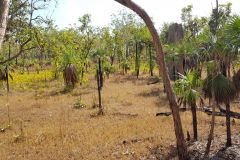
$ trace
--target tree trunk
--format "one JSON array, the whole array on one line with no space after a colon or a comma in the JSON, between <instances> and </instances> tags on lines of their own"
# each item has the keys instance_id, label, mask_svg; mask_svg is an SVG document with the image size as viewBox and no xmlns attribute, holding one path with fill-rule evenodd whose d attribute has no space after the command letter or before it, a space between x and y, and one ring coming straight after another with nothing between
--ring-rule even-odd
<instances>
[{"instance_id":1,"label":"tree trunk","mask_svg":"<svg viewBox=\"0 0 240 160\"><path fill-rule=\"evenodd\" d=\"M103 83L101 79L102 79L101 63L101 61L99 57L98 63L97 76L97 81L98 93L99 107L98 105L99 109L99 110L98 114L101 115L103 114L103 108L102 103L101 92L102 86L103 84L101 83Z\"/></svg>"},{"instance_id":2,"label":"tree trunk","mask_svg":"<svg viewBox=\"0 0 240 160\"><path fill-rule=\"evenodd\" d=\"M134 47L136 47L135 51L136 49L135 58L135 70L137 78L138 80L139 74L139 59L138 46L138 42L136 42L136 46Z\"/></svg>"},{"instance_id":3,"label":"tree trunk","mask_svg":"<svg viewBox=\"0 0 240 160\"><path fill-rule=\"evenodd\" d=\"M81 72L80 87L81 85L82 87L84 76L84 67L82 67Z\"/></svg>"},{"instance_id":4,"label":"tree trunk","mask_svg":"<svg viewBox=\"0 0 240 160\"><path fill-rule=\"evenodd\" d=\"M197 125L197 118L196 107L196 103L192 103L191 105L192 119L193 131L194 135L194 139L196 142L198 138Z\"/></svg>"},{"instance_id":5,"label":"tree trunk","mask_svg":"<svg viewBox=\"0 0 240 160\"><path fill-rule=\"evenodd\" d=\"M7 20L9 9L9 4L10 0L1 0L0 3L0 51L1 49L2 43L3 43L6 30L7 24Z\"/></svg>"},{"instance_id":6,"label":"tree trunk","mask_svg":"<svg viewBox=\"0 0 240 160\"><path fill-rule=\"evenodd\" d=\"M147 26L152 36L157 56L157 62L159 69L159 70L162 75L163 81L169 102L171 110L173 114L173 117L174 127L177 143L178 154L179 160L186 160L190 159L187 149L186 144L184 137L181 120L179 112L179 107L177 104L176 97L172 89L171 85L166 66L164 58L164 54L162 48L162 47L159 36L156 29L155 29L154 25L146 11L136 4L130 0L114 0L121 4L129 8L135 12L143 19Z\"/></svg>"},{"instance_id":7,"label":"tree trunk","mask_svg":"<svg viewBox=\"0 0 240 160\"><path fill-rule=\"evenodd\" d=\"M98 63L99 79L100 81L100 89L102 89L103 85L103 76L102 67L102 63L101 58L99 58Z\"/></svg>"},{"instance_id":8,"label":"tree trunk","mask_svg":"<svg viewBox=\"0 0 240 160\"><path fill-rule=\"evenodd\" d=\"M125 74L127 74L128 68L127 64L129 53L129 47L127 42L126 45L126 51L125 56L124 69Z\"/></svg>"},{"instance_id":9,"label":"tree trunk","mask_svg":"<svg viewBox=\"0 0 240 160\"><path fill-rule=\"evenodd\" d=\"M205 152L205 155L203 156L207 157L209 155L212 139L213 141L214 133L215 119L215 113L214 115L215 111L215 104L213 104L212 112L213 111L211 122L210 132L209 133L208 140Z\"/></svg>"},{"instance_id":10,"label":"tree trunk","mask_svg":"<svg viewBox=\"0 0 240 160\"><path fill-rule=\"evenodd\" d=\"M6 67L6 77L7 89L7 93L9 93L9 77L8 64Z\"/></svg>"},{"instance_id":11,"label":"tree trunk","mask_svg":"<svg viewBox=\"0 0 240 160\"><path fill-rule=\"evenodd\" d=\"M228 104L230 103L226 104L226 124L227 138L226 147L230 147L232 145L231 138L231 129L230 114L230 104Z\"/></svg>"},{"instance_id":12,"label":"tree trunk","mask_svg":"<svg viewBox=\"0 0 240 160\"><path fill-rule=\"evenodd\" d=\"M227 76L227 67L225 62L220 62L221 72L226 78Z\"/></svg>"},{"instance_id":13,"label":"tree trunk","mask_svg":"<svg viewBox=\"0 0 240 160\"><path fill-rule=\"evenodd\" d=\"M150 72L150 76L153 76L153 68L152 55L151 45L150 44L148 50L149 48L149 64Z\"/></svg>"}]
</instances>

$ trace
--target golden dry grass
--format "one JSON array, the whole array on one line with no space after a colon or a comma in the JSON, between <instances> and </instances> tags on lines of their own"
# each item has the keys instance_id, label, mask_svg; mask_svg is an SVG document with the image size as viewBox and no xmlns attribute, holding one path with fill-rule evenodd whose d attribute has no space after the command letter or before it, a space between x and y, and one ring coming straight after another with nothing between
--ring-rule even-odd
<instances>
[{"instance_id":1,"label":"golden dry grass","mask_svg":"<svg viewBox=\"0 0 240 160\"><path fill-rule=\"evenodd\" d=\"M93 116L97 113L97 109L92 109L92 105L96 99L97 92L95 80L91 77L88 85L84 87L79 87L68 93L62 94L63 85L61 81L48 81L46 85L39 84L45 82L38 82L35 90L24 91L14 90L10 93L7 102L7 96L5 95L0 98L0 127L5 127L8 123L7 108L6 104L9 103L10 110L11 128L0 134L0 159L5 160L76 160L82 159L87 160L116 159L155 159L158 157L152 152L155 147L162 146L161 154L166 154L170 152L169 146L176 144L173 129L172 117L155 117L156 112L160 112L169 111L168 103L161 84L147 85L148 77L144 76L137 80L131 76L125 76L115 75L104 82L103 94L103 103L105 111L105 116ZM198 112L199 140L206 140L209 128L209 124L211 117L204 113ZM192 134L191 115L189 112L181 113L181 114L185 134L188 130ZM216 121L216 135L225 133L224 118L218 117ZM79 100L80 95L82 100L88 107L79 109L73 109L74 103ZM233 132L240 131L238 119L233 127ZM23 130L23 136L16 138L16 136L21 135L21 127ZM44 88L37 89L38 84ZM237 111L236 104L232 108Z\"/></svg>"}]
</instances>

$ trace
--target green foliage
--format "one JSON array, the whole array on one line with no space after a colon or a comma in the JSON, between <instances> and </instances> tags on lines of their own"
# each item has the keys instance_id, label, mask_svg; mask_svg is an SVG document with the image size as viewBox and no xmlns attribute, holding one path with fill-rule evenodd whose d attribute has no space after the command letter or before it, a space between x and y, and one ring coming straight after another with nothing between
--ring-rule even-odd
<instances>
[{"instance_id":1,"label":"green foliage","mask_svg":"<svg viewBox=\"0 0 240 160\"><path fill-rule=\"evenodd\" d=\"M205 65L207 69L207 75L215 75L219 70L219 66L217 65L220 65L216 62L212 60L213 61L209 61L205 63Z\"/></svg>"},{"instance_id":2,"label":"green foliage","mask_svg":"<svg viewBox=\"0 0 240 160\"><path fill-rule=\"evenodd\" d=\"M240 47L240 17L238 16L234 16L226 26L225 29L225 35L228 41L235 47Z\"/></svg>"},{"instance_id":3,"label":"green foliage","mask_svg":"<svg viewBox=\"0 0 240 160\"><path fill-rule=\"evenodd\" d=\"M103 72L104 72L108 75L113 73L116 72L116 68L113 68L115 67L111 65L110 62L105 60L104 62L103 60L103 67L102 65Z\"/></svg>"},{"instance_id":4,"label":"green foliage","mask_svg":"<svg viewBox=\"0 0 240 160\"><path fill-rule=\"evenodd\" d=\"M79 99L74 103L73 108L75 109L79 109L86 108L86 105L81 98Z\"/></svg>"},{"instance_id":5,"label":"green foliage","mask_svg":"<svg viewBox=\"0 0 240 160\"><path fill-rule=\"evenodd\" d=\"M196 103L197 99L200 98L201 95L200 94L197 90L202 84L202 82L198 75L198 73L194 70L187 72L186 76L180 74L180 79L175 82L174 86L174 90L177 95L182 98L184 102L188 103L190 106L192 103Z\"/></svg>"},{"instance_id":6,"label":"green foliage","mask_svg":"<svg viewBox=\"0 0 240 160\"><path fill-rule=\"evenodd\" d=\"M232 82L227 78L223 75L222 74L218 74L217 76L213 78L212 83L212 88L215 100L219 103L223 103L227 104L228 103L235 98L236 92L235 88Z\"/></svg>"}]
</instances>

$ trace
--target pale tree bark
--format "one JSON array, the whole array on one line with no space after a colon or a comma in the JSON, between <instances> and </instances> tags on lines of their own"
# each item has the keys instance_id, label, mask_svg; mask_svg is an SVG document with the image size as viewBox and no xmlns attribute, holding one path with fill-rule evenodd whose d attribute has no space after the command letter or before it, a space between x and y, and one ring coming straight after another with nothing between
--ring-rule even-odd
<instances>
[{"instance_id":1,"label":"pale tree bark","mask_svg":"<svg viewBox=\"0 0 240 160\"><path fill-rule=\"evenodd\" d=\"M1 0L0 3L0 51L1 49L2 43L3 43L6 30L7 24L7 20L9 9L9 4L10 0Z\"/></svg>"},{"instance_id":2,"label":"pale tree bark","mask_svg":"<svg viewBox=\"0 0 240 160\"><path fill-rule=\"evenodd\" d=\"M154 45L156 50L157 58L157 63L160 70L167 95L167 96L173 116L174 126L177 143L178 154L179 160L188 160L189 158L183 132L181 120L179 112L179 107L177 104L176 97L172 89L165 62L164 58L164 54L162 48L161 42L157 32L151 19L144 9L143 9L131 0L114 0L137 13L144 21L150 32L152 36Z\"/></svg>"}]
</instances>

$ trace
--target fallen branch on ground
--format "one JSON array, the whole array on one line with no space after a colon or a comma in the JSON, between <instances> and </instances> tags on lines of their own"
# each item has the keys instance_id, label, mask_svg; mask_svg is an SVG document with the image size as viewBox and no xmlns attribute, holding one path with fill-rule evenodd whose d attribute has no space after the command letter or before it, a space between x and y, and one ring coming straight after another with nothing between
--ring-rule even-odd
<instances>
[{"instance_id":1,"label":"fallen branch on ground","mask_svg":"<svg viewBox=\"0 0 240 160\"><path fill-rule=\"evenodd\" d=\"M226 115L226 110L221 107L219 107L220 112L215 112L213 113L211 108L210 108L207 106L206 106L202 108L197 108L198 111L201 111L209 115L215 114L213 115L217 116L220 116L225 117ZM172 112L159 112L161 113L156 113L156 116L168 116L172 115ZM240 113L234 112L230 112L230 116L233 118L240 119ZM190 109L182 108L180 108L179 111L181 112L190 111Z\"/></svg>"}]
</instances>

